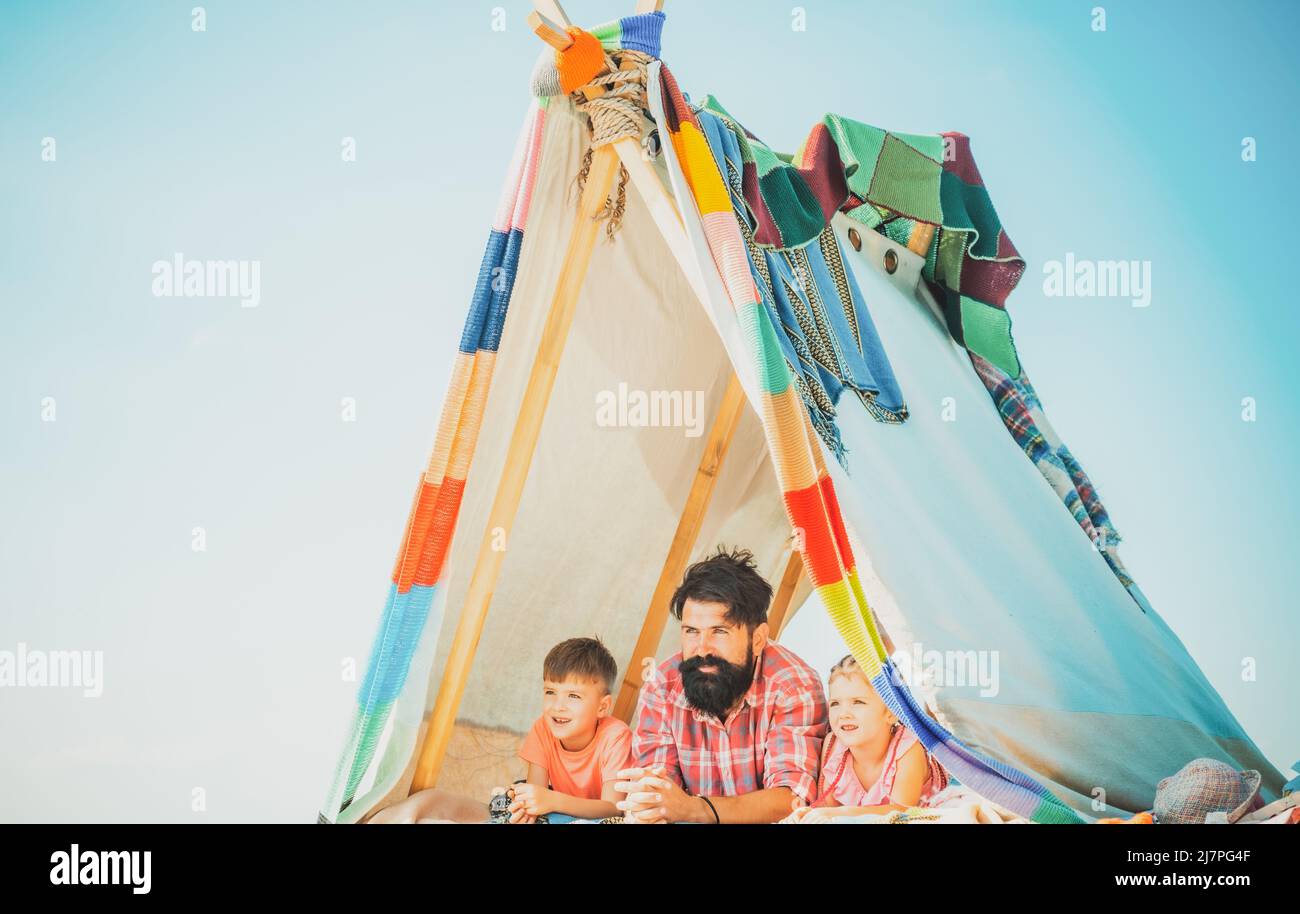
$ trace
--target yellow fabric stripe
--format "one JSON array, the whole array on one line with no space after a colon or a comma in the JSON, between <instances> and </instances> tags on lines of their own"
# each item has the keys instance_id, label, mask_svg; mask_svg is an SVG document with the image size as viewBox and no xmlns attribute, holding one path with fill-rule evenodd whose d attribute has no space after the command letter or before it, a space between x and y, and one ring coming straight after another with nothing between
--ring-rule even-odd
<instances>
[{"instance_id":1,"label":"yellow fabric stripe","mask_svg":"<svg viewBox=\"0 0 1300 914\"><path fill-rule=\"evenodd\" d=\"M869 678L878 674L883 668L880 656L873 651L870 637L848 586L843 580L815 588L826 611L849 650Z\"/></svg>"},{"instance_id":2,"label":"yellow fabric stripe","mask_svg":"<svg viewBox=\"0 0 1300 914\"><path fill-rule=\"evenodd\" d=\"M698 128L688 122L682 122L679 142L675 144L692 189L693 196L702 215L721 212L732 213L732 208L729 193L710 151L707 140Z\"/></svg>"}]
</instances>

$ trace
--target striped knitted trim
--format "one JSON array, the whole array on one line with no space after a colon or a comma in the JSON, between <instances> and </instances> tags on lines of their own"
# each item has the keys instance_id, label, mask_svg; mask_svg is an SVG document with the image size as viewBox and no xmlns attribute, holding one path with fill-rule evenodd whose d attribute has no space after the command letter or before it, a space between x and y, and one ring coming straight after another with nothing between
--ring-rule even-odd
<instances>
[{"instance_id":1,"label":"striped knitted trim","mask_svg":"<svg viewBox=\"0 0 1300 914\"><path fill-rule=\"evenodd\" d=\"M1087 537L1094 543L1121 584L1145 613L1149 606L1116 551L1122 539L1092 482L1081 465L1048 422L1035 390L1026 373L1014 378L978 356L971 354L971 361L981 381L989 392L1008 431L1063 502Z\"/></svg>"},{"instance_id":2,"label":"striped knitted trim","mask_svg":"<svg viewBox=\"0 0 1300 914\"><path fill-rule=\"evenodd\" d=\"M584 85L601 72L606 54L621 50L633 50L658 58L665 15L662 11L625 17L596 26L588 30L572 27L567 30L574 43L563 51L545 50L535 66L530 81L530 88L534 98L545 99L569 94Z\"/></svg>"},{"instance_id":3,"label":"striped knitted trim","mask_svg":"<svg viewBox=\"0 0 1300 914\"><path fill-rule=\"evenodd\" d=\"M636 14L594 27L590 31L599 40L606 50L635 50L657 58L660 54L662 29L666 18L662 11L643 14Z\"/></svg>"},{"instance_id":4,"label":"striped knitted trim","mask_svg":"<svg viewBox=\"0 0 1300 914\"><path fill-rule=\"evenodd\" d=\"M717 188L727 186L712 157L699 154L700 125L667 67L660 67L659 94L663 110L659 129L667 131L671 148L701 215L705 240L717 265L758 380L760 391L759 413L792 528L812 584L839 633L885 703L947 769L981 795L1024 817L1047 822L1077 822L1082 820L1072 810L1024 772L972 751L924 712L890 662L866 600L832 482L807 410L799 397L767 311L760 304L744 258L744 239L730 206L719 205ZM756 164L764 156L754 153Z\"/></svg>"},{"instance_id":5,"label":"striped knitted trim","mask_svg":"<svg viewBox=\"0 0 1300 914\"><path fill-rule=\"evenodd\" d=\"M1022 275L1026 265L1002 227L970 151L969 138L959 133L927 135L893 133L830 113L814 126L793 156L776 153L742 127L713 96L706 96L699 108L726 121L740 142L744 164L743 193L755 225L755 243L778 249L800 247L814 241L838 211L900 243L927 259L921 272L946 312L954 340L1015 377L1021 373L1004 304Z\"/></svg>"},{"instance_id":6,"label":"striped knitted trim","mask_svg":"<svg viewBox=\"0 0 1300 914\"><path fill-rule=\"evenodd\" d=\"M487 242L429 459L419 478L365 675L358 693L356 710L331 794L340 810L349 803L373 759L378 742L404 685L445 568L490 386L497 352L503 334L542 149L546 118L543 107L535 103L526 116ZM338 810L326 809L328 819Z\"/></svg>"}]
</instances>

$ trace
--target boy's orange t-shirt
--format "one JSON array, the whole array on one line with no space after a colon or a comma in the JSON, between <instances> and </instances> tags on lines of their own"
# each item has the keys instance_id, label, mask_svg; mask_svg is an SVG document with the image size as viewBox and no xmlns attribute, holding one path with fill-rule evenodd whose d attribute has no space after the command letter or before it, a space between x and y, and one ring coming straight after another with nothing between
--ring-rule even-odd
<instances>
[{"instance_id":1,"label":"boy's orange t-shirt","mask_svg":"<svg viewBox=\"0 0 1300 914\"><path fill-rule=\"evenodd\" d=\"M519 758L547 769L551 789L571 796L587 799L600 799L604 781L616 779L619 771L630 766L632 734L628 725L618 718L607 716L598 721L595 735L585 748L575 752L567 751L550 731L543 718L538 718L519 749Z\"/></svg>"}]
</instances>

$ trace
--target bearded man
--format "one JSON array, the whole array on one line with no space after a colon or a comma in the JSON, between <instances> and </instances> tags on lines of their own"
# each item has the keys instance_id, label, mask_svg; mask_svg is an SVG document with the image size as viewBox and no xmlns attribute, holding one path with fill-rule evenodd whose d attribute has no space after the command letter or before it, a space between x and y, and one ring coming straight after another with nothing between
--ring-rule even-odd
<instances>
[{"instance_id":1,"label":"bearded man","mask_svg":"<svg viewBox=\"0 0 1300 914\"><path fill-rule=\"evenodd\" d=\"M690 567L672 598L671 611L680 622L682 650L660 665L644 685L638 704L632 749L636 767L621 772L617 788L626 795L619 804L627 822L765 823L780 820L796 806L814 802L822 742L828 728L828 713L822 683L814 671L789 650L769 640L767 613L773 590L758 572L749 551L722 551Z\"/></svg>"}]
</instances>

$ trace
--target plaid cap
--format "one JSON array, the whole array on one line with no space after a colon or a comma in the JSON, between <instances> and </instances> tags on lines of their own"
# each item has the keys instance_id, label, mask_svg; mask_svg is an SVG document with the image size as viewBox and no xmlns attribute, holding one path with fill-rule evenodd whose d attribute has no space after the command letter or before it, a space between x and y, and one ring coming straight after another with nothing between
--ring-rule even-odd
<instances>
[{"instance_id":1,"label":"plaid cap","mask_svg":"<svg viewBox=\"0 0 1300 914\"><path fill-rule=\"evenodd\" d=\"M1255 770L1238 771L1224 762L1209 758L1197 758L1186 765L1176 774L1158 782L1153 809L1155 821L1160 824L1202 824L1211 813L1225 813L1227 823L1233 823L1246 813L1258 797L1261 781L1261 774Z\"/></svg>"}]
</instances>

